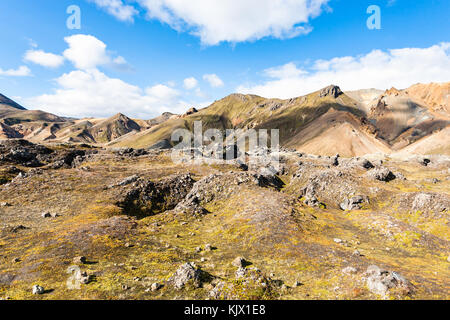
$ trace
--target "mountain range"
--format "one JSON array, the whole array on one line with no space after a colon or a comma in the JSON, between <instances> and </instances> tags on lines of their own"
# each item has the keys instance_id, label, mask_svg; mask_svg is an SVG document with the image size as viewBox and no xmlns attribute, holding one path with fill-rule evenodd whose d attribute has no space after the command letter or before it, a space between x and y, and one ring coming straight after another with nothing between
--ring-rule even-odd
<instances>
[{"instance_id":1,"label":"mountain range","mask_svg":"<svg viewBox=\"0 0 450 320\"><path fill-rule=\"evenodd\" d=\"M304 96L284 100L280 99L269 99L254 95L232 94L200 110L191 107L184 115L165 113L151 120L132 119L121 113L106 119L94 118L75 119L63 117L37 110L28 110L0 93L0 139L23 138L33 142L48 143L85 143L110 147L123 147L144 148L156 146L171 147L171 133L178 128L192 129L194 121L202 120L204 130L209 128L226 129L280 129L280 143L284 147L312 154L323 155L361 156L366 154L385 153L450 154L450 82L443 83L417 84L402 90L392 88L388 90L366 89L343 92L338 86L332 85Z\"/></svg>"}]
</instances>

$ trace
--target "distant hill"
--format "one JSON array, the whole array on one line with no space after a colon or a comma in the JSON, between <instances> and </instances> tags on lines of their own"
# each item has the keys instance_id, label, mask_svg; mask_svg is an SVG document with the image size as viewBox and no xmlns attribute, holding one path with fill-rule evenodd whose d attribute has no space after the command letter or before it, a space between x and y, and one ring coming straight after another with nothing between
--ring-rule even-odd
<instances>
[{"instance_id":1,"label":"distant hill","mask_svg":"<svg viewBox=\"0 0 450 320\"><path fill-rule=\"evenodd\" d=\"M289 99L269 99L254 95L233 94L216 101L206 108L198 110L190 107L183 116L167 112L151 120L132 119L120 113L106 119L71 119L36 110L26 110L10 99L0 94L0 137L7 138L23 137L34 142L58 142L89 143L103 146L144 148L156 145L168 145L173 131L178 128L193 130L194 121L202 121L204 130L211 128L223 130L230 129L280 129L280 145L309 153L321 155L330 155L338 153L344 156L359 156L370 153L413 152L443 152L450 155L448 132L450 124L449 99L450 83L417 84L401 91L393 87L388 90L366 89L344 92L337 86L332 85L307 95Z\"/></svg>"}]
</instances>

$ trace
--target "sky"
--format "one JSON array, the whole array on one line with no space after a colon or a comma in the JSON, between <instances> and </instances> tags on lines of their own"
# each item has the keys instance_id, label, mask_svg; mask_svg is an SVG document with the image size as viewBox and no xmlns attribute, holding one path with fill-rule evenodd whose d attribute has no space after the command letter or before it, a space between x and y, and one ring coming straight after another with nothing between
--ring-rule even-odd
<instances>
[{"instance_id":1,"label":"sky","mask_svg":"<svg viewBox=\"0 0 450 320\"><path fill-rule=\"evenodd\" d=\"M442 0L166 0L1 0L0 5L0 92L30 109L39 109L63 116L80 117L108 117L120 112L132 117L150 119L164 112L182 113L191 107L201 108L231 93L249 93L271 98L289 98L304 95L331 84L339 85L343 90L370 88L387 89L391 87L404 88L416 83L450 82L450 1ZM80 19L70 9L79 7ZM73 29L78 21L80 29ZM374 6L380 10L368 10Z\"/></svg>"}]
</instances>

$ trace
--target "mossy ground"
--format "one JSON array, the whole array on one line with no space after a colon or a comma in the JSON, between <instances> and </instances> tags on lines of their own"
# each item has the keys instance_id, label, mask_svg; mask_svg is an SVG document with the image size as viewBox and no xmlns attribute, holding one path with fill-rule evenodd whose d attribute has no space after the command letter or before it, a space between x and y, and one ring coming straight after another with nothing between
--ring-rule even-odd
<instances>
[{"instance_id":1,"label":"mossy ground","mask_svg":"<svg viewBox=\"0 0 450 320\"><path fill-rule=\"evenodd\" d=\"M331 206L316 208L307 207L300 201L290 173L280 178L287 184L281 191L249 185L236 186L237 191L225 199L218 198L211 202L203 204L209 213L201 217L168 211L139 219L125 216L106 187L136 173L147 179L157 180L174 173L190 173L197 179L219 171L239 170L229 166L196 166L174 165L166 153L158 156L133 158L100 157L83 164L89 170L73 169L45 170L43 174L30 177L0 190L0 201L11 203L11 207L0 207L0 297L8 296L13 299L207 299L212 285L206 282L202 288L187 287L178 291L167 285L155 292L147 290L153 282L165 283L180 265L188 261L194 262L214 278L234 285L233 296L244 299L381 299L366 288L362 275L368 265L375 264L401 273L415 285L415 294L404 299L448 299L450 290L448 211L440 220L429 219L420 212L409 213L396 207L392 195L428 190L448 194L450 186L441 170L428 169L425 173L415 165L402 164L398 166L409 180L389 183L367 182L367 187L377 186L383 191L361 210L345 212ZM230 264L238 256L243 256L266 275L280 282L269 293L255 288L246 290L235 277L236 268ZM74 291L67 288L68 267L73 265L73 257L84 255L89 262L78 267L94 276L91 282ZM42 295L32 295L31 287L38 283L49 291ZM60 217L43 219L40 214L43 210L58 213ZM358 273L351 275L343 274L342 269L348 266L356 267ZM432 176L444 181L439 184L423 182ZM12 232L11 228L23 224L27 229ZM206 244L212 244L213 250L205 250ZM357 249L363 256L356 256L352 253ZM335 243L335 238L343 239L343 243Z\"/></svg>"}]
</instances>

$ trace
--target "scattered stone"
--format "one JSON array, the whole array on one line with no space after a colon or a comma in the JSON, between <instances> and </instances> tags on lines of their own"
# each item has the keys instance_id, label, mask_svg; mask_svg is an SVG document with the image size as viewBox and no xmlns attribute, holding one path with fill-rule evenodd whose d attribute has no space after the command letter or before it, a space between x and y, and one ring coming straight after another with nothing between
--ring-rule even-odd
<instances>
[{"instance_id":1,"label":"scattered stone","mask_svg":"<svg viewBox=\"0 0 450 320\"><path fill-rule=\"evenodd\" d=\"M361 166L366 169L368 169L366 170L370 169L374 168L374 166L369 160L365 159L364 158L361 162Z\"/></svg>"},{"instance_id":2,"label":"scattered stone","mask_svg":"<svg viewBox=\"0 0 450 320\"><path fill-rule=\"evenodd\" d=\"M41 216L44 218L48 218L52 217L52 214L49 212L45 212L41 213Z\"/></svg>"},{"instance_id":3,"label":"scattered stone","mask_svg":"<svg viewBox=\"0 0 450 320\"><path fill-rule=\"evenodd\" d=\"M133 244L127 242L126 244L125 242L125 247L130 248L134 246Z\"/></svg>"},{"instance_id":4,"label":"scattered stone","mask_svg":"<svg viewBox=\"0 0 450 320\"><path fill-rule=\"evenodd\" d=\"M340 208L345 211L358 210L362 208L362 203L369 201L367 200L369 199L365 196L353 196L355 197L347 198L340 204Z\"/></svg>"},{"instance_id":5,"label":"scattered stone","mask_svg":"<svg viewBox=\"0 0 450 320\"><path fill-rule=\"evenodd\" d=\"M17 263L21 261L20 258L15 258L11 261L14 263Z\"/></svg>"},{"instance_id":6,"label":"scattered stone","mask_svg":"<svg viewBox=\"0 0 450 320\"><path fill-rule=\"evenodd\" d=\"M247 269L243 268L244 267L239 267L235 273L235 276L237 279L245 277L247 274Z\"/></svg>"},{"instance_id":7,"label":"scattered stone","mask_svg":"<svg viewBox=\"0 0 450 320\"><path fill-rule=\"evenodd\" d=\"M298 287L303 285L301 282L297 281L293 284L293 287Z\"/></svg>"},{"instance_id":8,"label":"scattered stone","mask_svg":"<svg viewBox=\"0 0 450 320\"><path fill-rule=\"evenodd\" d=\"M78 264L86 264L87 262L87 260L85 256L77 256L79 257L75 257L73 260L73 263Z\"/></svg>"},{"instance_id":9,"label":"scattered stone","mask_svg":"<svg viewBox=\"0 0 450 320\"><path fill-rule=\"evenodd\" d=\"M198 253L202 251L202 248L200 247L196 247L195 249L195 253L196 252Z\"/></svg>"},{"instance_id":10,"label":"scattered stone","mask_svg":"<svg viewBox=\"0 0 450 320\"><path fill-rule=\"evenodd\" d=\"M139 177L138 175L134 175L129 177L128 177L121 181L113 185L109 186L109 188L112 188L118 186L125 186L135 182L139 179Z\"/></svg>"},{"instance_id":11,"label":"scattered stone","mask_svg":"<svg viewBox=\"0 0 450 320\"><path fill-rule=\"evenodd\" d=\"M367 268L366 273L367 277L366 282L368 288L371 292L379 295L386 296L389 294L390 290L396 290L396 292L405 295L412 293L412 285L403 277L399 274L395 272L384 270L377 266L373 265Z\"/></svg>"},{"instance_id":12,"label":"scattered stone","mask_svg":"<svg viewBox=\"0 0 450 320\"><path fill-rule=\"evenodd\" d=\"M361 256L362 256L362 255L359 250L354 250L356 251L353 251L352 255L355 256L359 256L357 257Z\"/></svg>"},{"instance_id":13,"label":"scattered stone","mask_svg":"<svg viewBox=\"0 0 450 320\"><path fill-rule=\"evenodd\" d=\"M128 290L131 288L129 286L124 284L123 286L122 284L122 290L125 290L123 291Z\"/></svg>"},{"instance_id":14,"label":"scattered stone","mask_svg":"<svg viewBox=\"0 0 450 320\"><path fill-rule=\"evenodd\" d=\"M188 262L180 266L173 276L169 279L169 283L170 283L177 289L182 289L188 282L192 281L195 287L201 287L202 277L202 271L198 268L192 263Z\"/></svg>"},{"instance_id":15,"label":"scattered stone","mask_svg":"<svg viewBox=\"0 0 450 320\"><path fill-rule=\"evenodd\" d=\"M8 207L12 206L10 203L6 202L1 202L0 205L0 207Z\"/></svg>"},{"instance_id":16,"label":"scattered stone","mask_svg":"<svg viewBox=\"0 0 450 320\"><path fill-rule=\"evenodd\" d=\"M336 243L341 244L343 243L343 240L339 238L335 238L332 240Z\"/></svg>"},{"instance_id":17,"label":"scattered stone","mask_svg":"<svg viewBox=\"0 0 450 320\"><path fill-rule=\"evenodd\" d=\"M158 283L153 283L150 288L152 292L153 291L156 291L160 289L161 287L162 289L162 284Z\"/></svg>"},{"instance_id":18,"label":"scattered stone","mask_svg":"<svg viewBox=\"0 0 450 320\"><path fill-rule=\"evenodd\" d=\"M431 160L427 158L423 158L425 159L422 159L420 163L424 166L428 166L431 162Z\"/></svg>"},{"instance_id":19,"label":"scattered stone","mask_svg":"<svg viewBox=\"0 0 450 320\"><path fill-rule=\"evenodd\" d=\"M39 295L44 294L45 290L42 286L38 285L34 285L32 288L32 294L37 295Z\"/></svg>"},{"instance_id":20,"label":"scattered stone","mask_svg":"<svg viewBox=\"0 0 450 320\"><path fill-rule=\"evenodd\" d=\"M232 265L239 268L244 267L249 263L244 259L246 258L241 257L237 257L233 260Z\"/></svg>"},{"instance_id":21,"label":"scattered stone","mask_svg":"<svg viewBox=\"0 0 450 320\"><path fill-rule=\"evenodd\" d=\"M207 260L207 259L203 257L199 260L202 262L208 261Z\"/></svg>"},{"instance_id":22,"label":"scattered stone","mask_svg":"<svg viewBox=\"0 0 450 320\"><path fill-rule=\"evenodd\" d=\"M86 273L88 272L83 272L79 275L78 280L83 284L87 284L91 281L92 277L91 276Z\"/></svg>"},{"instance_id":23,"label":"scattered stone","mask_svg":"<svg viewBox=\"0 0 450 320\"><path fill-rule=\"evenodd\" d=\"M29 229L28 227L21 225L17 225L19 226L13 226L15 227L11 228L11 232L14 233L18 232L17 231Z\"/></svg>"},{"instance_id":24,"label":"scattered stone","mask_svg":"<svg viewBox=\"0 0 450 320\"><path fill-rule=\"evenodd\" d=\"M394 180L396 177L388 168L384 167L380 166L382 167L375 168L368 172L368 176L372 178L373 179L385 182L388 182Z\"/></svg>"},{"instance_id":25,"label":"scattered stone","mask_svg":"<svg viewBox=\"0 0 450 320\"><path fill-rule=\"evenodd\" d=\"M205 251L212 251L213 249L212 245L210 244L206 244L205 247Z\"/></svg>"}]
</instances>

